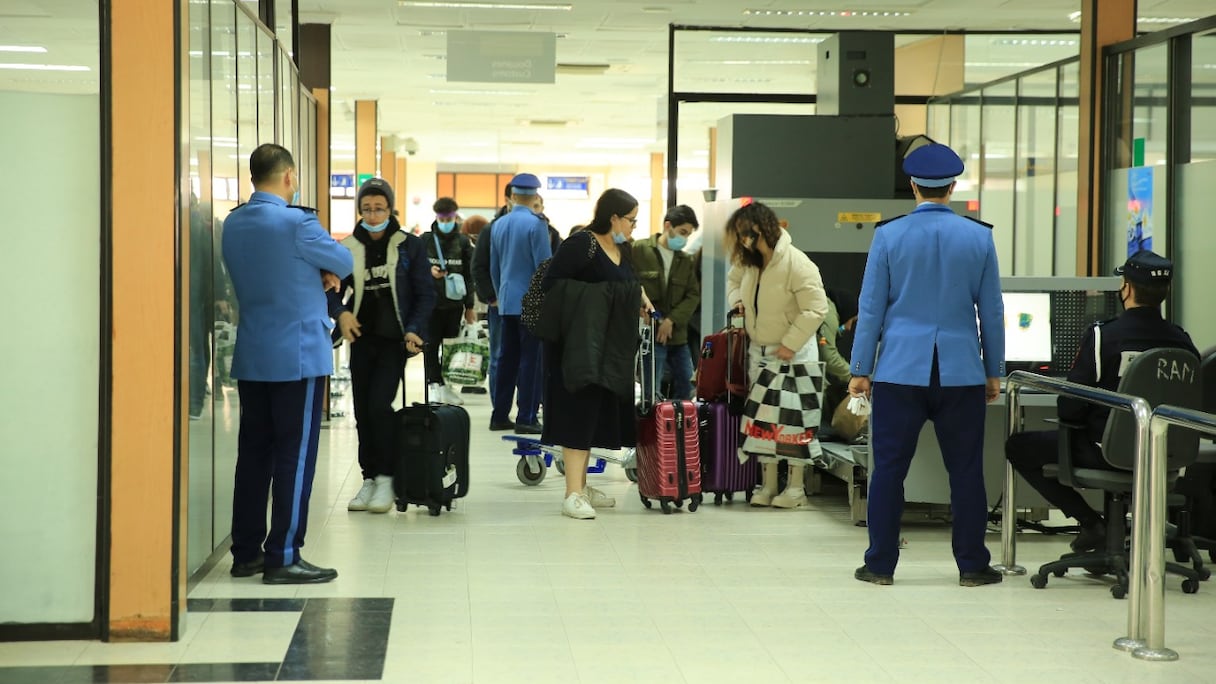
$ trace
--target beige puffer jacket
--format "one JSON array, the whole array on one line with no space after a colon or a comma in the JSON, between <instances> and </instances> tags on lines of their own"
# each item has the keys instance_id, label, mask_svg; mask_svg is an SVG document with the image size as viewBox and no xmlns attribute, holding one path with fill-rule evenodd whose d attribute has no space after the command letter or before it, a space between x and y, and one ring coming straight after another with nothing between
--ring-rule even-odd
<instances>
[{"instance_id":1,"label":"beige puffer jacket","mask_svg":"<svg viewBox=\"0 0 1216 684\"><path fill-rule=\"evenodd\" d=\"M752 266L733 264L728 274L727 303L743 302L746 329L751 341L763 345L780 344L796 352L812 339L828 312L828 304L819 269L804 253L793 246L788 232L783 231L768 265L762 270Z\"/></svg>"}]
</instances>

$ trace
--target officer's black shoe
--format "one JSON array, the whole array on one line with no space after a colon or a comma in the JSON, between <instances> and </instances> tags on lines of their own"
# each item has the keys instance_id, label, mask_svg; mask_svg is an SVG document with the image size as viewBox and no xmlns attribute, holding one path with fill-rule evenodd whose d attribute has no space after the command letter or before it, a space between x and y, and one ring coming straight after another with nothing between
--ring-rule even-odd
<instances>
[{"instance_id":1,"label":"officer's black shoe","mask_svg":"<svg viewBox=\"0 0 1216 684\"><path fill-rule=\"evenodd\" d=\"M959 579L960 586L969 587L973 587L1001 583L1003 580L1003 573L989 567L979 571L969 572L960 572Z\"/></svg>"},{"instance_id":2,"label":"officer's black shoe","mask_svg":"<svg viewBox=\"0 0 1216 684\"><path fill-rule=\"evenodd\" d=\"M1083 526L1077 537L1070 542L1070 546L1073 551L1078 553L1082 552L1091 551L1101 548L1105 545L1106 531L1104 521L1100 519Z\"/></svg>"},{"instance_id":3,"label":"officer's black shoe","mask_svg":"<svg viewBox=\"0 0 1216 684\"><path fill-rule=\"evenodd\" d=\"M231 576L239 578L250 577L263 572L264 568L264 556L260 553L254 560L238 563L234 563L230 571Z\"/></svg>"},{"instance_id":4,"label":"officer's black shoe","mask_svg":"<svg viewBox=\"0 0 1216 684\"><path fill-rule=\"evenodd\" d=\"M492 431L510 431L515 429L515 423L511 421L491 421L489 429Z\"/></svg>"},{"instance_id":5,"label":"officer's black shoe","mask_svg":"<svg viewBox=\"0 0 1216 684\"><path fill-rule=\"evenodd\" d=\"M543 431L543 427L538 421L537 423L527 424L517 424L515 430L516 434L527 435L540 435Z\"/></svg>"},{"instance_id":6,"label":"officer's black shoe","mask_svg":"<svg viewBox=\"0 0 1216 684\"><path fill-rule=\"evenodd\" d=\"M274 568L266 568L262 580L264 584L302 584L323 583L331 581L336 578L338 574L336 570L328 568L320 568L301 559L292 565Z\"/></svg>"},{"instance_id":7,"label":"officer's black shoe","mask_svg":"<svg viewBox=\"0 0 1216 684\"><path fill-rule=\"evenodd\" d=\"M893 576L876 574L863 565L856 570L854 574L855 579L862 581L884 586L893 585Z\"/></svg>"}]
</instances>

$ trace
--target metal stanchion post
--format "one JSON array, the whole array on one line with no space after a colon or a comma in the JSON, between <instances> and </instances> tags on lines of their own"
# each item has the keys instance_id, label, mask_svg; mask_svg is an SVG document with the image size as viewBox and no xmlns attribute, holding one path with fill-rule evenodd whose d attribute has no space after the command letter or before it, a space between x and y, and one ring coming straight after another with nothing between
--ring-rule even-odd
<instances>
[{"instance_id":1,"label":"metal stanchion post","mask_svg":"<svg viewBox=\"0 0 1216 684\"><path fill-rule=\"evenodd\" d=\"M1155 415L1150 420L1151 447L1149 453L1148 493L1146 505L1138 508L1147 508L1146 523L1140 527L1148 544L1142 568L1142 605L1140 617L1143 627L1141 635L1146 645L1132 651L1133 658L1154 661L1173 661L1179 658L1178 653L1165 647L1164 632L1164 612L1165 590L1164 582L1165 560L1164 536L1166 515L1166 490L1169 424Z\"/></svg>"},{"instance_id":2,"label":"metal stanchion post","mask_svg":"<svg viewBox=\"0 0 1216 684\"><path fill-rule=\"evenodd\" d=\"M1149 441L1149 422L1151 414L1146 401L1136 397L1131 408L1136 422L1136 443L1134 449L1133 492L1133 505L1131 539L1131 550L1129 559L1128 624L1128 635L1115 640L1113 646L1117 649L1131 652L1146 645L1142 619L1143 600L1145 587L1145 546L1149 505L1149 492L1148 487L1150 458Z\"/></svg>"},{"instance_id":3,"label":"metal stanchion post","mask_svg":"<svg viewBox=\"0 0 1216 684\"><path fill-rule=\"evenodd\" d=\"M1026 575L1026 569L1016 564L1016 474L1011 462L1006 459L1005 468L1005 485L1003 497L1001 534L1002 538L1002 562L992 567L1005 575ZM1021 386L1015 383L1009 383L1006 387L1007 417L1007 437L1021 430L1022 425L1020 405Z\"/></svg>"}]
</instances>

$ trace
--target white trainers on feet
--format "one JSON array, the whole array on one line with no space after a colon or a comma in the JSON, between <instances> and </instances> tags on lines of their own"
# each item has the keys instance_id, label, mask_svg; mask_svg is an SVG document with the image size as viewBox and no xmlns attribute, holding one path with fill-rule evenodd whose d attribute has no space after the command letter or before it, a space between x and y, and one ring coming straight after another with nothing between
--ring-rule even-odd
<instances>
[{"instance_id":1,"label":"white trainers on feet","mask_svg":"<svg viewBox=\"0 0 1216 684\"><path fill-rule=\"evenodd\" d=\"M436 383L430 383L428 386L428 403L435 404L441 404L446 403L446 395L444 391L444 385Z\"/></svg>"},{"instance_id":2,"label":"white trainers on feet","mask_svg":"<svg viewBox=\"0 0 1216 684\"><path fill-rule=\"evenodd\" d=\"M368 511L374 513L386 513L394 507L395 503L395 494L393 488L393 477L383 475L375 477L374 484L374 490L367 507Z\"/></svg>"},{"instance_id":3,"label":"white trainers on feet","mask_svg":"<svg viewBox=\"0 0 1216 684\"><path fill-rule=\"evenodd\" d=\"M582 493L592 508L596 509L601 508L610 508L615 506L616 502L615 498L609 496L600 490L590 486L586 486Z\"/></svg>"},{"instance_id":4,"label":"white trainers on feet","mask_svg":"<svg viewBox=\"0 0 1216 684\"><path fill-rule=\"evenodd\" d=\"M460 397L459 392L450 386L444 385L442 388L442 392L445 398L445 403L453 405L460 406L464 404L464 400Z\"/></svg>"},{"instance_id":5,"label":"white trainers on feet","mask_svg":"<svg viewBox=\"0 0 1216 684\"><path fill-rule=\"evenodd\" d=\"M369 503L375 490L375 481L371 479L365 479L360 490L357 494L348 504L348 511L367 511Z\"/></svg>"},{"instance_id":6,"label":"white trainers on feet","mask_svg":"<svg viewBox=\"0 0 1216 684\"><path fill-rule=\"evenodd\" d=\"M565 516L577 519L594 519L596 514L594 509L583 494L579 493L573 493L567 496L562 506L562 512Z\"/></svg>"}]
</instances>

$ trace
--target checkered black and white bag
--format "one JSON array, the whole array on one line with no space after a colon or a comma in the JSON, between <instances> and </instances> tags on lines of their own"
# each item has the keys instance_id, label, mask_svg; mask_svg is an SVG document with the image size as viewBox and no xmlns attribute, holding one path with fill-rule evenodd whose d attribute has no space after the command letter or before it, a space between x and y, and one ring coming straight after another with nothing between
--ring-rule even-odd
<instances>
[{"instance_id":1,"label":"checkered black and white bag","mask_svg":"<svg viewBox=\"0 0 1216 684\"><path fill-rule=\"evenodd\" d=\"M763 368L752 387L744 407L742 426L744 436L740 456L745 459L745 453L797 459L819 459L822 451L816 434L820 426L824 379L820 363L807 363L784 363Z\"/></svg>"}]
</instances>

